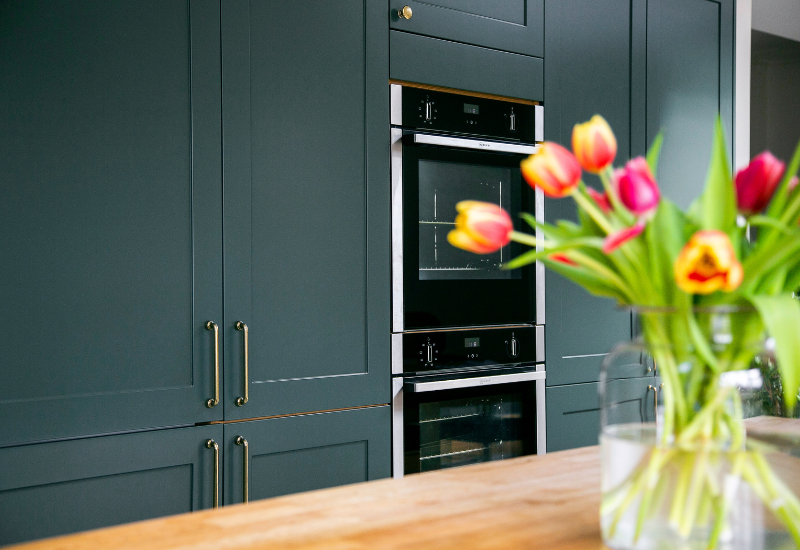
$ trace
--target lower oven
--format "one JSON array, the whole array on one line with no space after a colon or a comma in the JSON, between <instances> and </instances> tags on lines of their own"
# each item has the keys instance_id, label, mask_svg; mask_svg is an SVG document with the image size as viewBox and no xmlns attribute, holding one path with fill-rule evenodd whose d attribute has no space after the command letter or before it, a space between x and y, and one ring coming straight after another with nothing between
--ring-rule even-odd
<instances>
[{"instance_id":1,"label":"lower oven","mask_svg":"<svg viewBox=\"0 0 800 550\"><path fill-rule=\"evenodd\" d=\"M545 370L543 348L543 326L518 326L395 334L392 338L393 368L393 476L398 477L409 474L533 454L543 454L546 450L545 401Z\"/></svg>"}]
</instances>

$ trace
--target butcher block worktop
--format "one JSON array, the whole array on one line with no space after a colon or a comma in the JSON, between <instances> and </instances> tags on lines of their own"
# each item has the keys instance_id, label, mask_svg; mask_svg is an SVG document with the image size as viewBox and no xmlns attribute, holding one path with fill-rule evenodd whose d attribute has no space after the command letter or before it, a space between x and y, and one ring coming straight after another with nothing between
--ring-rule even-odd
<instances>
[{"instance_id":1,"label":"butcher block worktop","mask_svg":"<svg viewBox=\"0 0 800 550\"><path fill-rule=\"evenodd\" d=\"M399 480L388 479L271 499L153 520L44 540L14 547L18 549L93 549L97 548L239 550L254 548L331 550L346 549L509 549L536 548L553 550L602 549L598 520L600 465L599 447L586 448L413 475Z\"/></svg>"}]
</instances>

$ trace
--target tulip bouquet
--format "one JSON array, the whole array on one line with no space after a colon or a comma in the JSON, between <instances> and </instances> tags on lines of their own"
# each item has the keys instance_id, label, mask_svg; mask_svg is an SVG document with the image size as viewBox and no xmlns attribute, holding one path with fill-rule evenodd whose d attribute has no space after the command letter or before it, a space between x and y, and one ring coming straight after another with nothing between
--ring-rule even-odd
<instances>
[{"instance_id":1,"label":"tulip bouquet","mask_svg":"<svg viewBox=\"0 0 800 550\"><path fill-rule=\"evenodd\" d=\"M624 482L604 493L601 515L605 539L612 540L621 518L635 509L634 535L624 544L635 546L645 523L657 506L653 495L667 469L677 472L669 497L669 526L686 541L696 526L707 525L705 547L715 548L726 529L732 496L730 487L722 487L713 475L715 457L724 452L731 465L734 478L743 480L784 525L800 548L800 501L772 470L760 449L747 443L742 402L736 387L723 383L731 372L749 370L758 351L752 344L768 337L780 371L785 406L794 408L800 386L800 303L792 295L800 286L800 187L796 176L800 162L800 143L788 167L766 151L733 176L729 169L722 125L717 120L709 169L702 194L685 212L662 196L656 179L662 138L659 134L645 157L634 158L618 169L613 168L617 145L612 130L600 115L574 127L571 152L557 143L545 142L536 153L520 163L524 179L550 198L571 197L577 204L578 222L539 223L528 213L521 217L544 238L514 230L511 218L497 205L467 201L457 204L456 228L447 237L452 245L478 253L492 253L512 240L535 247L507 263L504 268L517 268L537 260L596 295L614 298L619 304L639 308L642 337L664 380L660 427L652 450ZM713 312L725 307L738 312L728 321L728 338L722 342L715 334ZM599 190L583 184L582 170L598 175L603 187Z\"/></svg>"}]
</instances>

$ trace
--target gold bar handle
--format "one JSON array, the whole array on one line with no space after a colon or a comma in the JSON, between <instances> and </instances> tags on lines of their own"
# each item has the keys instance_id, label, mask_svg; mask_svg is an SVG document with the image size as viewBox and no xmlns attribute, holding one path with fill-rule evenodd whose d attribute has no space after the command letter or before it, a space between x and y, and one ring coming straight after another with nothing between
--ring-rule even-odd
<instances>
[{"instance_id":1,"label":"gold bar handle","mask_svg":"<svg viewBox=\"0 0 800 550\"><path fill-rule=\"evenodd\" d=\"M248 402L249 398L249 347L248 328L246 324L240 321L235 324L235 328L243 332L243 355L244 377L244 397L238 397L235 402L237 406L242 406Z\"/></svg>"},{"instance_id":2,"label":"gold bar handle","mask_svg":"<svg viewBox=\"0 0 800 550\"><path fill-rule=\"evenodd\" d=\"M653 389L654 395L654 419L656 427L656 430L658 427L658 417L657 410L658 392L658 388L652 385L648 385L648 391Z\"/></svg>"},{"instance_id":3,"label":"gold bar handle","mask_svg":"<svg viewBox=\"0 0 800 550\"><path fill-rule=\"evenodd\" d=\"M215 366L215 398L206 400L206 407L211 408L219 403L220 393L220 384L219 353L219 329L217 324L211 321L207 321L204 327L208 330L214 330L214 344Z\"/></svg>"},{"instance_id":4,"label":"gold bar handle","mask_svg":"<svg viewBox=\"0 0 800 550\"><path fill-rule=\"evenodd\" d=\"M213 498L213 508L219 508L219 445L212 439L208 439L205 444L207 448L214 450L214 465Z\"/></svg>"},{"instance_id":5,"label":"gold bar handle","mask_svg":"<svg viewBox=\"0 0 800 550\"><path fill-rule=\"evenodd\" d=\"M235 443L243 447L243 503L249 502L249 471L248 448L248 443L246 439L241 436L237 436Z\"/></svg>"}]
</instances>

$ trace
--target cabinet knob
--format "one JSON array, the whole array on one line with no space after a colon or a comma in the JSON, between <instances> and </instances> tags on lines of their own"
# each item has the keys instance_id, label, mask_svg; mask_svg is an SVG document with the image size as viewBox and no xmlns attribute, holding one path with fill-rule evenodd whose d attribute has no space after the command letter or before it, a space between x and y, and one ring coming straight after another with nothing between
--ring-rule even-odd
<instances>
[{"instance_id":1,"label":"cabinet knob","mask_svg":"<svg viewBox=\"0 0 800 550\"><path fill-rule=\"evenodd\" d=\"M406 5L402 9L398 10L397 14L400 18L407 19L407 20L412 18L413 13L411 7Z\"/></svg>"}]
</instances>

